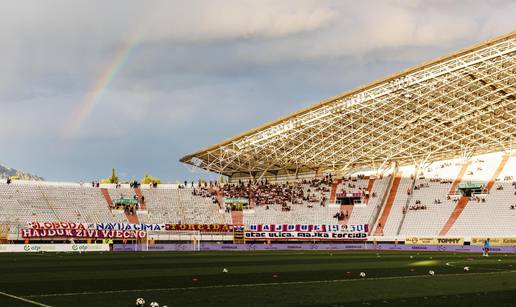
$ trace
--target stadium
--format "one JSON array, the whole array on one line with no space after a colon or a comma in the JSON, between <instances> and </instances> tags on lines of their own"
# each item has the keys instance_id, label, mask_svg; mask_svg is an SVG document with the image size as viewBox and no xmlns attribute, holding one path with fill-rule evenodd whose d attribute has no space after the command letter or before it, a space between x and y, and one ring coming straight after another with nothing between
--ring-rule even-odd
<instances>
[{"instance_id":1,"label":"stadium","mask_svg":"<svg viewBox=\"0 0 516 307\"><path fill-rule=\"evenodd\" d=\"M343 93L183 157L181 163L222 176L220 180L173 183L88 183L6 180L0 181L0 258L3 263L0 284L0 306L135 306L156 306L150 302L158 302L160 306L347 306L358 305L433 306L439 305L478 306L513 306L516 293L516 156L514 149L516 133L516 32L511 32Z\"/></svg>"}]
</instances>

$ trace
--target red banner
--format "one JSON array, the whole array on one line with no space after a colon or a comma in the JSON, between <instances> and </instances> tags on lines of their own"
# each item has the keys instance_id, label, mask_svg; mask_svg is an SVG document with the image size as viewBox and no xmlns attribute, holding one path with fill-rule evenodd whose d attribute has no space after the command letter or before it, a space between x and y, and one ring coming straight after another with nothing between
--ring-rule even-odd
<instances>
[{"instance_id":1,"label":"red banner","mask_svg":"<svg viewBox=\"0 0 516 307\"><path fill-rule=\"evenodd\" d=\"M365 233L369 232L368 224L347 225L331 224L251 224L246 228L250 231L278 232L335 232L358 233Z\"/></svg>"},{"instance_id":2,"label":"red banner","mask_svg":"<svg viewBox=\"0 0 516 307\"><path fill-rule=\"evenodd\" d=\"M165 230L172 231L190 231L211 232L233 232L233 225L223 224L165 224Z\"/></svg>"},{"instance_id":3,"label":"red banner","mask_svg":"<svg viewBox=\"0 0 516 307\"><path fill-rule=\"evenodd\" d=\"M142 231L124 230L126 231L118 230L114 230L76 229L22 229L21 232L23 238L51 238L55 237L78 238L102 238L125 239L140 239L146 237L146 232Z\"/></svg>"}]
</instances>

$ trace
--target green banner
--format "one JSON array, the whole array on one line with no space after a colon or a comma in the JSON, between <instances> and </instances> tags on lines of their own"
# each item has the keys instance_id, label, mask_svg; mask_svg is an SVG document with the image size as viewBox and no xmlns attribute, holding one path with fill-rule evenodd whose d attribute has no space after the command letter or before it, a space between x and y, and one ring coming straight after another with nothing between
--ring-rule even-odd
<instances>
[{"instance_id":1,"label":"green banner","mask_svg":"<svg viewBox=\"0 0 516 307\"><path fill-rule=\"evenodd\" d=\"M116 199L113 199L113 203L116 204L137 204L138 202L137 200L128 198L120 198Z\"/></svg>"},{"instance_id":2,"label":"green banner","mask_svg":"<svg viewBox=\"0 0 516 307\"><path fill-rule=\"evenodd\" d=\"M460 189L481 189L482 187L482 185L480 184L475 184L467 183L465 184L459 184L458 187Z\"/></svg>"}]
</instances>

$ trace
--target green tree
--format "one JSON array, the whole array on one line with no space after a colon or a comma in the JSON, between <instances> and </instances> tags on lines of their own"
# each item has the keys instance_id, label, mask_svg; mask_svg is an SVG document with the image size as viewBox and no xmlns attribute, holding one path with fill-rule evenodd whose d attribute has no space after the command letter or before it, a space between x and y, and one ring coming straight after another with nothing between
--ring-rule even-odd
<instances>
[{"instance_id":1,"label":"green tree","mask_svg":"<svg viewBox=\"0 0 516 307\"><path fill-rule=\"evenodd\" d=\"M115 172L115 168L112 168L112 175L109 177L102 179L101 178L101 183L104 184L115 184L119 183L119 178L117 177Z\"/></svg>"},{"instance_id":2,"label":"green tree","mask_svg":"<svg viewBox=\"0 0 516 307\"><path fill-rule=\"evenodd\" d=\"M161 184L161 180L159 178L151 176L147 174L145 174L145 175L141 181L142 184L148 184L152 183Z\"/></svg>"}]
</instances>

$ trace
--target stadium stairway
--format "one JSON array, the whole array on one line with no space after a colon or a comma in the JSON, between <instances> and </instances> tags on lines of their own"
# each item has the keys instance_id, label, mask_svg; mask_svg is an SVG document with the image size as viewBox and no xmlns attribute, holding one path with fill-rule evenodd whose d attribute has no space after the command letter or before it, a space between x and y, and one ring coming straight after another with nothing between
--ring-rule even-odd
<instances>
[{"instance_id":1,"label":"stadium stairway","mask_svg":"<svg viewBox=\"0 0 516 307\"><path fill-rule=\"evenodd\" d=\"M376 224L377 225L374 234L375 236L379 236L383 235L383 229L388 218L393 205L395 200L399 185L401 180L402 172L398 172L395 176L393 183L390 189L389 194L385 203L379 219Z\"/></svg>"},{"instance_id":2,"label":"stadium stairway","mask_svg":"<svg viewBox=\"0 0 516 307\"><path fill-rule=\"evenodd\" d=\"M462 196L458 201L455 207L447 221L442 228L439 234L441 236L445 236L454 224L459 217L466 206L470 198ZM449 194L455 194L457 190L458 185L461 183L465 173L468 168L471 164L471 161L466 161L468 162L463 163L460 170L449 191Z\"/></svg>"},{"instance_id":3,"label":"stadium stairway","mask_svg":"<svg viewBox=\"0 0 516 307\"><path fill-rule=\"evenodd\" d=\"M139 220L137 214L132 215L126 212L125 214L128 222L131 224L139 224Z\"/></svg>"},{"instance_id":4,"label":"stadium stairway","mask_svg":"<svg viewBox=\"0 0 516 307\"><path fill-rule=\"evenodd\" d=\"M341 205L340 207L340 211L344 213L347 213L350 218L354 207L353 205ZM347 219L339 220L339 224L342 225L347 225L349 218Z\"/></svg>"},{"instance_id":5,"label":"stadium stairway","mask_svg":"<svg viewBox=\"0 0 516 307\"><path fill-rule=\"evenodd\" d=\"M107 189L105 188L101 188L100 190L106 201L110 210L114 207L114 205L112 201L112 199Z\"/></svg>"},{"instance_id":6,"label":"stadium stairway","mask_svg":"<svg viewBox=\"0 0 516 307\"><path fill-rule=\"evenodd\" d=\"M466 171L470 165L471 164L471 160L467 162L463 163L459 172L450 189L449 194L455 194L456 190L458 186L462 180Z\"/></svg>"},{"instance_id":7,"label":"stadium stairway","mask_svg":"<svg viewBox=\"0 0 516 307\"><path fill-rule=\"evenodd\" d=\"M371 197L371 193L375 180L375 178L369 177L368 180L368 185L367 189L369 197L365 200L366 205Z\"/></svg>"},{"instance_id":8,"label":"stadium stairway","mask_svg":"<svg viewBox=\"0 0 516 307\"><path fill-rule=\"evenodd\" d=\"M225 208L224 203L224 196L223 191L219 190L216 194L216 198L218 202L219 206L219 208L223 209Z\"/></svg>"},{"instance_id":9,"label":"stadium stairway","mask_svg":"<svg viewBox=\"0 0 516 307\"><path fill-rule=\"evenodd\" d=\"M349 217L348 219L340 220L339 223L341 225L347 225L352 214L354 207L353 205L341 205L340 208L340 212L347 213ZM375 178L368 177L368 184L367 189L369 197L364 200L364 202L366 205L371 197L371 193L375 180ZM333 190L333 185L332 188Z\"/></svg>"},{"instance_id":10,"label":"stadium stairway","mask_svg":"<svg viewBox=\"0 0 516 307\"><path fill-rule=\"evenodd\" d=\"M254 193L255 192L251 191L249 193L249 200L250 198L249 207L251 209L255 209L256 207L256 203L254 199Z\"/></svg>"},{"instance_id":11,"label":"stadium stairway","mask_svg":"<svg viewBox=\"0 0 516 307\"><path fill-rule=\"evenodd\" d=\"M453 226L465 208L469 201L469 197L462 196L457 203L457 204L449 218L441 230L439 234L441 236L445 236L448 232ZM485 189L488 194L495 182L497 177L498 177L504 168L510 156L505 154L502 159L495 172L487 184ZM455 185L459 177L463 176L465 171L463 166L459 174L459 175L454 183L455 188L459 184ZM456 193L452 186L451 192ZM469 166L470 162L464 164L466 165ZM460 179L458 182L460 183Z\"/></svg>"},{"instance_id":12,"label":"stadium stairway","mask_svg":"<svg viewBox=\"0 0 516 307\"><path fill-rule=\"evenodd\" d=\"M243 211L236 211L232 210L231 213L232 224L235 225L244 225L243 216Z\"/></svg>"},{"instance_id":13,"label":"stadium stairway","mask_svg":"<svg viewBox=\"0 0 516 307\"><path fill-rule=\"evenodd\" d=\"M500 163L495 172L486 186L485 189L489 192L493 186L497 178L501 173L508 161L510 157L509 155L503 155Z\"/></svg>"},{"instance_id":14,"label":"stadium stairway","mask_svg":"<svg viewBox=\"0 0 516 307\"><path fill-rule=\"evenodd\" d=\"M137 196L139 200L141 200L143 195L141 189L139 187L135 187L137 188L134 188L135 193ZM142 210L146 210L146 208L145 201L141 202L140 203L140 209Z\"/></svg>"},{"instance_id":15,"label":"stadium stairway","mask_svg":"<svg viewBox=\"0 0 516 307\"><path fill-rule=\"evenodd\" d=\"M330 204L334 204L336 200L337 189L338 185L343 181L339 179L334 182L333 183L331 189L329 202Z\"/></svg>"},{"instance_id":16,"label":"stadium stairway","mask_svg":"<svg viewBox=\"0 0 516 307\"><path fill-rule=\"evenodd\" d=\"M466 196L462 196L458 201L456 205L449 218L441 230L439 234L439 236L445 236L451 228L455 223L466 206L470 198Z\"/></svg>"},{"instance_id":17,"label":"stadium stairway","mask_svg":"<svg viewBox=\"0 0 516 307\"><path fill-rule=\"evenodd\" d=\"M100 188L101 192L105 199L108 205L110 210L114 208L114 205L111 197L109 193L108 189L104 188ZM136 214L134 215L128 214L127 212L125 213L127 221L132 224L138 224L139 222L138 216Z\"/></svg>"}]
</instances>

